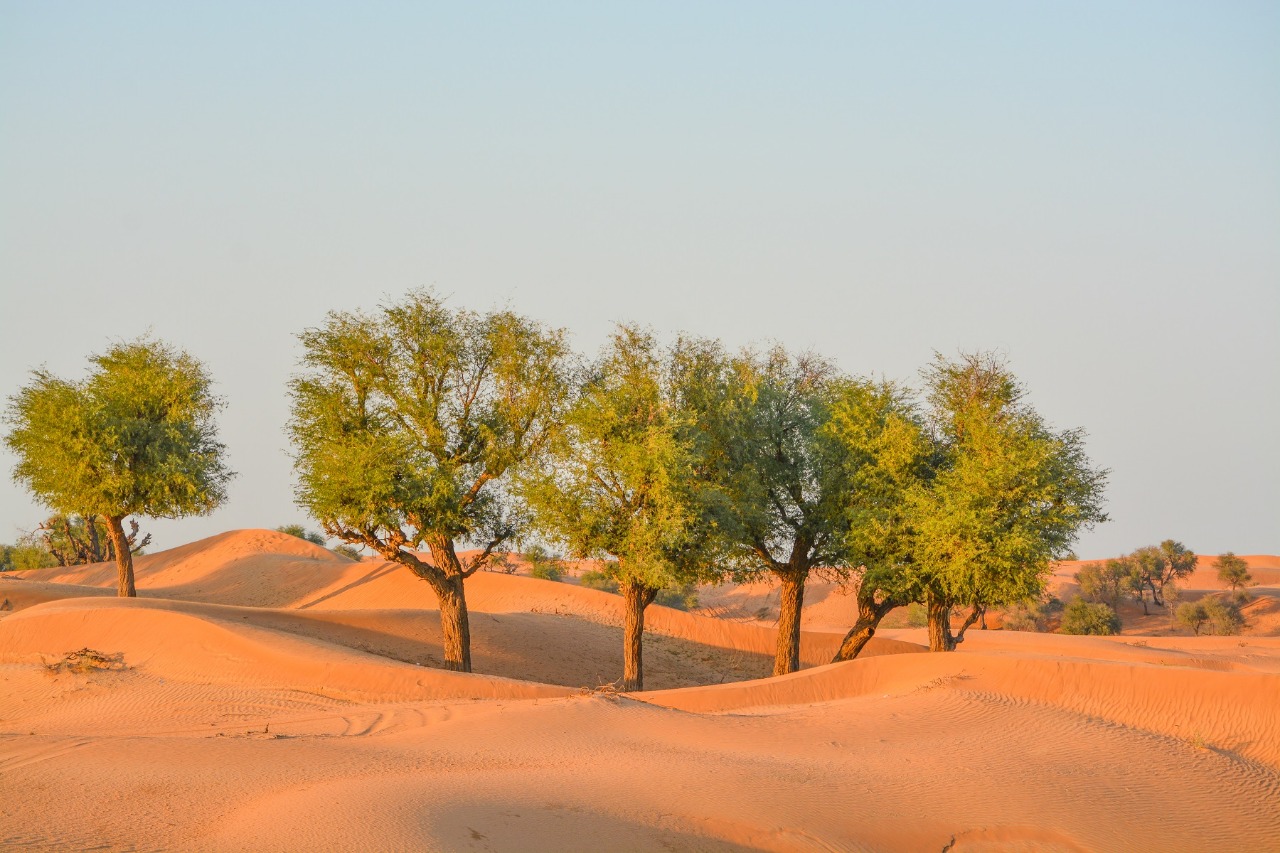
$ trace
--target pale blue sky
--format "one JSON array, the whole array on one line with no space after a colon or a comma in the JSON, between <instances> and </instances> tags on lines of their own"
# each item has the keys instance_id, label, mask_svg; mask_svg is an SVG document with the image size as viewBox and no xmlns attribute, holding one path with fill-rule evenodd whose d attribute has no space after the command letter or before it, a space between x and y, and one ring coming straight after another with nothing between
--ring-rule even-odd
<instances>
[{"instance_id":1,"label":"pale blue sky","mask_svg":"<svg viewBox=\"0 0 1280 853\"><path fill-rule=\"evenodd\" d=\"M0 396L12 395L36 365L79 377L89 353L149 330L205 360L228 403L221 430L238 476L227 505L209 518L148 524L161 548L232 528L307 521L292 504L283 388L299 354L293 335L335 308L374 307L383 297L428 284L477 310L501 303L572 331L579 348L592 350L619 319L723 338L731 347L768 338L830 354L846 371L912 379L934 350L1000 348L1055 426L1085 426L1094 461L1112 469L1109 523L1082 537L1080 554L1101 557L1173 536L1199 552L1280 553L1280 3L487 3L3 3L0 20ZM42 511L7 476L13 460L0 452L0 542L37 523Z\"/></svg>"}]
</instances>

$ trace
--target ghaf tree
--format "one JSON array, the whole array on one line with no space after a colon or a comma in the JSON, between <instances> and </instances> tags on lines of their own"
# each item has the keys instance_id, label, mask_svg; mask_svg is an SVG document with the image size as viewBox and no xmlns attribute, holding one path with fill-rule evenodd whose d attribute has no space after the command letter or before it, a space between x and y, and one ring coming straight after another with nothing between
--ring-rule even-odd
<instances>
[{"instance_id":1,"label":"ghaf tree","mask_svg":"<svg viewBox=\"0 0 1280 853\"><path fill-rule=\"evenodd\" d=\"M617 582L624 601L624 670L620 688L629 691L643 690L643 638L645 611L663 588L720 579L717 504L711 487L704 482L695 425L699 414L689 406L700 396L684 383L706 381L706 377L687 369L689 352L664 354L650 334L634 326L620 326L590 371L544 471L528 480L525 490L543 534L564 543L577 557L609 557L607 573Z\"/></svg>"},{"instance_id":2,"label":"ghaf tree","mask_svg":"<svg viewBox=\"0 0 1280 853\"><path fill-rule=\"evenodd\" d=\"M547 450L569 391L568 353L563 334L506 310L482 314L449 308L431 293L414 292L399 304L383 306L377 314L333 312L323 326L302 332L305 371L291 382L292 414L288 429L295 449L296 500L332 537L372 549L386 560L402 564L429 584L439 599L446 668L471 672L470 638L464 581L490 562L496 549L517 534L519 510L503 480ZM481 552L464 561L457 552L458 543L477 543ZM425 544L430 561L416 553Z\"/></svg>"},{"instance_id":3,"label":"ghaf tree","mask_svg":"<svg viewBox=\"0 0 1280 853\"><path fill-rule=\"evenodd\" d=\"M163 342L142 339L114 345L106 353L91 357L91 374L80 383L63 380L42 369L34 372L33 381L9 399L7 447L19 458L13 478L55 511L88 519L102 516L118 568L118 595L136 596L130 535L124 532L123 520L132 515L167 518L207 514L224 501L232 474L223 463L224 446L217 441L214 417L222 402L211 393L211 380L201 362Z\"/></svg>"}]
</instances>

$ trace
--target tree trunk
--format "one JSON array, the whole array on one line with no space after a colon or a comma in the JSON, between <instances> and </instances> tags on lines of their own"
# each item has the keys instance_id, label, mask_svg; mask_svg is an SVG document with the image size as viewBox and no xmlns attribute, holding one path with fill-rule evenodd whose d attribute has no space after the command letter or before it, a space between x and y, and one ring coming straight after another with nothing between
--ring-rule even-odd
<instances>
[{"instance_id":1,"label":"tree trunk","mask_svg":"<svg viewBox=\"0 0 1280 853\"><path fill-rule=\"evenodd\" d=\"M102 551L96 524L97 515L90 513L82 513L81 516L85 522L89 539L90 561L95 563L103 561Z\"/></svg>"},{"instance_id":2,"label":"tree trunk","mask_svg":"<svg viewBox=\"0 0 1280 853\"><path fill-rule=\"evenodd\" d=\"M134 575L133 556L127 545L122 525L123 516L106 516L108 533L115 547L116 562L118 569L118 597L137 597Z\"/></svg>"},{"instance_id":3,"label":"tree trunk","mask_svg":"<svg viewBox=\"0 0 1280 853\"><path fill-rule=\"evenodd\" d=\"M929 593L926 602L927 608L930 651L954 651L957 645L950 629L950 615L951 607L950 602L945 602Z\"/></svg>"},{"instance_id":4,"label":"tree trunk","mask_svg":"<svg viewBox=\"0 0 1280 853\"><path fill-rule=\"evenodd\" d=\"M635 583L623 582L620 589L624 599L624 673L619 689L624 692L637 692L643 690L643 668L642 653L645 609L656 598L657 590Z\"/></svg>"},{"instance_id":5,"label":"tree trunk","mask_svg":"<svg viewBox=\"0 0 1280 853\"><path fill-rule=\"evenodd\" d=\"M890 598L880 603L874 601L874 592L864 597L860 589L857 601L858 619L846 636L832 662L853 660L873 637L880 621L893 609L900 604Z\"/></svg>"},{"instance_id":6,"label":"tree trunk","mask_svg":"<svg viewBox=\"0 0 1280 853\"><path fill-rule=\"evenodd\" d=\"M444 657L444 667L449 670L468 673L472 671L470 648L469 617L465 599L464 580L461 576L450 576L437 590L439 597Z\"/></svg>"},{"instance_id":7,"label":"tree trunk","mask_svg":"<svg viewBox=\"0 0 1280 853\"><path fill-rule=\"evenodd\" d=\"M797 570L778 574L781 581L780 606L775 663L772 675L777 676L797 671L799 667L800 629L805 585L807 578L808 570Z\"/></svg>"}]
</instances>

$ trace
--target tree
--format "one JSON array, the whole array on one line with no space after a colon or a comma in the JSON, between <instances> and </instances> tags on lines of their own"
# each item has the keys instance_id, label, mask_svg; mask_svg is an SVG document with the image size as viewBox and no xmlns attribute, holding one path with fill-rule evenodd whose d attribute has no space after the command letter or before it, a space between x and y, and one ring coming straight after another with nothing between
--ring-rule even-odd
<instances>
[{"instance_id":1,"label":"tree","mask_svg":"<svg viewBox=\"0 0 1280 853\"><path fill-rule=\"evenodd\" d=\"M916 553L928 612L931 651L952 651L987 607L1012 604L1039 596L1052 561L1067 553L1080 530L1106 520L1101 497L1108 472L1093 467L1085 451L1083 430L1053 431L1024 399L1024 389L999 357L979 352L951 362L940 355L924 370L934 439L938 450L937 474L907 492L916 535ZM959 606L970 610L957 633L952 633L951 612Z\"/></svg>"},{"instance_id":2,"label":"tree","mask_svg":"<svg viewBox=\"0 0 1280 853\"><path fill-rule=\"evenodd\" d=\"M1112 608L1104 603L1091 603L1078 596L1065 607L1060 629L1061 633L1076 635L1114 635L1120 631L1120 620Z\"/></svg>"},{"instance_id":3,"label":"tree","mask_svg":"<svg viewBox=\"0 0 1280 853\"><path fill-rule=\"evenodd\" d=\"M38 539L59 566L88 564L115 560L115 547L106 524L100 516L57 513L49 517L37 527ZM132 555L138 555L151 541L150 533L137 542L140 531L138 521L130 519L130 531L126 536L126 543Z\"/></svg>"},{"instance_id":4,"label":"tree","mask_svg":"<svg viewBox=\"0 0 1280 853\"><path fill-rule=\"evenodd\" d=\"M1122 560L1110 559L1103 562L1088 563L1082 566L1075 576L1080 589L1081 597L1090 602L1107 604L1114 610L1119 607L1119 603L1128 587L1129 568Z\"/></svg>"},{"instance_id":5,"label":"tree","mask_svg":"<svg viewBox=\"0 0 1280 853\"><path fill-rule=\"evenodd\" d=\"M841 442L823 427L829 418L837 372L829 362L811 353L793 355L777 347L761 355L748 353L728 363L723 372L727 385L724 401L708 424L713 463L708 470L731 510L726 529L734 541L732 559L746 574L772 574L780 584L780 606L774 676L799 669L800 623L806 581L816 569L838 578L848 578L849 472Z\"/></svg>"},{"instance_id":6,"label":"tree","mask_svg":"<svg viewBox=\"0 0 1280 853\"><path fill-rule=\"evenodd\" d=\"M448 308L434 294L418 291L374 314L331 312L323 326L302 332L305 372L291 380L292 413L288 429L293 442L298 504L319 521L328 536L370 548L385 559L403 565L429 584L439 599L446 668L471 671L469 624L463 582L491 561L497 548L516 534L523 520L506 481L546 452L571 388L565 336L507 310L481 314ZM480 552L465 561L456 553L459 541L480 544ZM429 562L416 552L424 543L431 554Z\"/></svg>"},{"instance_id":7,"label":"tree","mask_svg":"<svg viewBox=\"0 0 1280 853\"><path fill-rule=\"evenodd\" d=\"M1248 565L1247 561L1231 552L1227 552L1216 558L1215 565L1219 581L1223 583L1233 590L1244 589L1251 585L1253 580Z\"/></svg>"},{"instance_id":8,"label":"tree","mask_svg":"<svg viewBox=\"0 0 1280 853\"><path fill-rule=\"evenodd\" d=\"M303 540L322 547L326 546L326 539L322 534L308 530L303 525L297 524L288 524L276 528L277 531Z\"/></svg>"},{"instance_id":9,"label":"tree","mask_svg":"<svg viewBox=\"0 0 1280 853\"><path fill-rule=\"evenodd\" d=\"M1144 615L1148 613L1146 599L1148 592L1155 606L1165 607L1164 592L1165 586L1190 574L1196 568L1197 556L1180 543L1170 539L1157 546L1147 546L1136 550L1128 556L1135 596L1143 603Z\"/></svg>"},{"instance_id":10,"label":"tree","mask_svg":"<svg viewBox=\"0 0 1280 853\"><path fill-rule=\"evenodd\" d=\"M682 408L678 381L686 375L673 369L650 334L634 326L620 326L592 368L545 469L525 482L524 489L541 530L581 558L613 558L607 565L624 598L624 672L619 686L625 691L642 691L644 612L664 588L719 578L716 506L702 478L693 433L694 414Z\"/></svg>"},{"instance_id":11,"label":"tree","mask_svg":"<svg viewBox=\"0 0 1280 853\"><path fill-rule=\"evenodd\" d=\"M915 561L915 533L906 502L906 494L932 477L933 451L922 419L908 391L892 383L857 379L834 384L829 419L821 429L842 448L847 508L845 543L848 564L857 567L857 618L833 660L853 660L873 636L881 620L894 608L908 604L921 596Z\"/></svg>"},{"instance_id":12,"label":"tree","mask_svg":"<svg viewBox=\"0 0 1280 853\"><path fill-rule=\"evenodd\" d=\"M104 354L91 357L91 374L79 383L61 379L42 369L35 371L31 382L10 398L6 419L12 427L5 442L18 459L13 478L27 487L37 499L61 513L103 518L117 561L119 596L136 596L131 542L122 525L129 515L165 518L207 514L224 501L232 474L223 463L224 446L217 441L214 417L222 402L210 392L212 382L202 363L163 342L144 339L113 345Z\"/></svg>"}]
</instances>

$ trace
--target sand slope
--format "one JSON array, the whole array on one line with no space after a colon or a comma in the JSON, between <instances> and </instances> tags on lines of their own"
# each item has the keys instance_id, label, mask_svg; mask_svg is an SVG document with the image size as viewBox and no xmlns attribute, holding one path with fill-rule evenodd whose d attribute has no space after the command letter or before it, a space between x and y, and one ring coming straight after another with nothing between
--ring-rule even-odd
<instances>
[{"instance_id":1,"label":"sand slope","mask_svg":"<svg viewBox=\"0 0 1280 853\"><path fill-rule=\"evenodd\" d=\"M138 559L139 600L115 600L113 566L44 571L1 580L0 674L0 849L347 850L1280 850L1280 638L1090 638L974 631L957 654L922 654L923 631L887 631L859 661L825 666L840 635L811 629L804 634L806 669L784 678L748 680L767 672L774 634L769 627L651 607L645 666L652 691L630 697L583 689L613 679L620 668L619 598L596 591L510 575L479 574L468 583L477 675L439 670L439 619L428 587L403 569L374 561L351 562L296 539L266 531L238 531ZM83 646L122 656L122 668L51 672L46 665ZM831 587L811 597L807 627L838 623L848 601ZM726 591L724 607L766 595L763 588Z\"/></svg>"}]
</instances>

